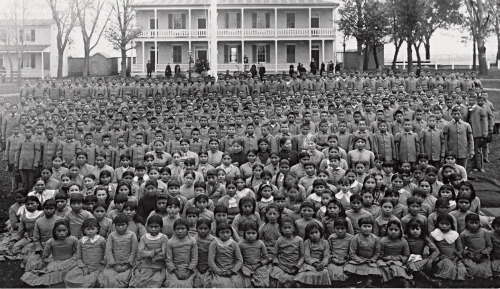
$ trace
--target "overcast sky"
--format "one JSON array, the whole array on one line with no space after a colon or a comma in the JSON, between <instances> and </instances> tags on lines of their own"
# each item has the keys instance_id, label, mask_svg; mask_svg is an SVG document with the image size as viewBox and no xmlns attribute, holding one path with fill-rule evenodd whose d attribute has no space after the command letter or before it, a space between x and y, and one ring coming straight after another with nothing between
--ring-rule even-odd
<instances>
[{"instance_id":1,"label":"overcast sky","mask_svg":"<svg viewBox=\"0 0 500 289\"><path fill-rule=\"evenodd\" d=\"M443 57L453 59L453 58L470 57L472 50L472 41L470 40L463 43L462 37L469 35L469 31L463 31L459 28L443 30L437 30L431 40L431 55L443 55ZM28 17L33 18L50 18L50 12L45 3L45 0L23 0L26 1L36 2L30 5L29 13ZM77 26L72 35L74 42L70 48L68 55L79 57L83 56L82 40L81 33ZM104 52L111 55L118 56L120 55L119 51L113 50L110 44L103 35L101 40L92 53L99 52ZM486 45L488 58L492 58L496 54L497 48L497 44L496 37L492 36L487 39ZM392 59L394 50L394 45L390 43L385 46L385 60L388 61ZM0 0L0 11L6 11L8 6L11 1L24 1L22 0ZM343 51L342 33L337 33L337 51ZM346 46L347 49L355 49L356 45L354 40L349 40ZM403 46L400 53L400 58L406 55L406 48ZM6 19L5 13L0 13L0 19ZM421 50L422 58L424 55L424 50L422 46Z\"/></svg>"}]
</instances>

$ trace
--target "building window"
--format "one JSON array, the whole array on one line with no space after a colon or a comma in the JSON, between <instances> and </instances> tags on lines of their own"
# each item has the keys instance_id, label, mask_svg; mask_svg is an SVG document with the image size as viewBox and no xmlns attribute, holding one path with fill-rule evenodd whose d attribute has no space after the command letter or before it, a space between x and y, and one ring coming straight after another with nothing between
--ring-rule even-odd
<instances>
[{"instance_id":1,"label":"building window","mask_svg":"<svg viewBox=\"0 0 500 289\"><path fill-rule=\"evenodd\" d=\"M295 13L286 13L286 28L295 28Z\"/></svg>"},{"instance_id":2,"label":"building window","mask_svg":"<svg viewBox=\"0 0 500 289\"><path fill-rule=\"evenodd\" d=\"M270 28L270 13L259 12L257 13L253 13L252 16L252 28L261 29L266 29Z\"/></svg>"},{"instance_id":3,"label":"building window","mask_svg":"<svg viewBox=\"0 0 500 289\"><path fill-rule=\"evenodd\" d=\"M286 59L287 63L295 63L295 45L287 45L286 48Z\"/></svg>"},{"instance_id":4,"label":"building window","mask_svg":"<svg viewBox=\"0 0 500 289\"><path fill-rule=\"evenodd\" d=\"M236 63L238 58L238 51L237 47L231 47L230 50L230 55L229 62L232 63Z\"/></svg>"},{"instance_id":5,"label":"building window","mask_svg":"<svg viewBox=\"0 0 500 289\"><path fill-rule=\"evenodd\" d=\"M182 17L181 15L183 14L173 14L173 23L174 27L172 28L177 29L183 29L182 24Z\"/></svg>"},{"instance_id":6,"label":"building window","mask_svg":"<svg viewBox=\"0 0 500 289\"><path fill-rule=\"evenodd\" d=\"M177 64L182 63L182 46L173 46L173 62Z\"/></svg>"},{"instance_id":7,"label":"building window","mask_svg":"<svg viewBox=\"0 0 500 289\"><path fill-rule=\"evenodd\" d=\"M150 29L157 29L158 25L158 19L156 19L156 23L155 24L155 19L150 19Z\"/></svg>"},{"instance_id":8,"label":"building window","mask_svg":"<svg viewBox=\"0 0 500 289\"><path fill-rule=\"evenodd\" d=\"M206 23L206 18L198 18L198 29L205 29L207 28Z\"/></svg>"},{"instance_id":9,"label":"building window","mask_svg":"<svg viewBox=\"0 0 500 289\"><path fill-rule=\"evenodd\" d=\"M266 46L264 45L260 45L258 46L257 47L257 61L260 62L266 62Z\"/></svg>"},{"instance_id":10,"label":"building window","mask_svg":"<svg viewBox=\"0 0 500 289\"><path fill-rule=\"evenodd\" d=\"M319 13L318 13L311 15L311 28L319 28Z\"/></svg>"}]
</instances>

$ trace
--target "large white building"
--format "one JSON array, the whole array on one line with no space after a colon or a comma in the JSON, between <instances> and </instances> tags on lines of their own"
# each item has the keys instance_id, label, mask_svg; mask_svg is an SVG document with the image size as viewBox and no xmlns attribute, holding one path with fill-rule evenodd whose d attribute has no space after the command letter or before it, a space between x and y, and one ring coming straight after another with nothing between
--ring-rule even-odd
<instances>
[{"instance_id":1,"label":"large white building","mask_svg":"<svg viewBox=\"0 0 500 289\"><path fill-rule=\"evenodd\" d=\"M137 25L143 29L142 34L135 40L136 48L135 62L132 66L132 73L146 73L146 64L149 60L158 73L164 72L167 63L173 68L178 63L184 72L188 67L190 51L193 59L206 60L210 62L213 70L213 63L216 58L218 71L242 71L245 66L248 70L252 64L262 63L268 72L287 71L292 63L296 68L298 63L303 63L308 70L312 58L315 58L319 70L320 64L335 60L335 10L339 5L331 0L217 0L217 5L211 6L215 0L137 0L135 5ZM217 11L213 15L211 11Z\"/></svg>"},{"instance_id":2,"label":"large white building","mask_svg":"<svg viewBox=\"0 0 500 289\"><path fill-rule=\"evenodd\" d=\"M21 74L23 78L32 78L49 76L53 77L57 76L58 61L57 42L57 28L55 22L50 19L26 19L23 21L19 20L18 26L12 23L8 23L4 20L0 21L0 67L3 66L7 69L7 77L9 77L12 63L12 70L17 74L18 60L17 54L22 44L23 54L21 64ZM63 76L67 76L68 71L67 64L67 58L66 53L63 57ZM14 31L16 26L19 31ZM16 42L15 38L18 38Z\"/></svg>"}]
</instances>

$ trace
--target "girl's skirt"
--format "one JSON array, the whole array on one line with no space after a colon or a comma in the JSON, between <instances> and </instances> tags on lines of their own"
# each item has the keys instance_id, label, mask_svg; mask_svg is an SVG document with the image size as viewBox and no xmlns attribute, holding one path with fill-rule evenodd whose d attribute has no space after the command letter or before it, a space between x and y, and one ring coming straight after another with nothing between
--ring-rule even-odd
<instances>
[{"instance_id":1,"label":"girl's skirt","mask_svg":"<svg viewBox=\"0 0 500 289\"><path fill-rule=\"evenodd\" d=\"M254 270L244 265L241 267L242 276L245 286L245 288L258 287L262 287L266 288L269 287L269 266L262 266Z\"/></svg>"},{"instance_id":2,"label":"girl's skirt","mask_svg":"<svg viewBox=\"0 0 500 289\"><path fill-rule=\"evenodd\" d=\"M432 269L435 273L435 276L443 279L452 280L464 280L467 275L467 271L464 265L461 261L456 262L456 263L449 259L445 257L440 257L435 264L435 268Z\"/></svg>"},{"instance_id":3,"label":"girl's skirt","mask_svg":"<svg viewBox=\"0 0 500 289\"><path fill-rule=\"evenodd\" d=\"M277 265L273 265L270 272L270 277L277 280L278 282L277 287L284 287L283 285L288 282L293 282L295 277L295 274L289 274L291 273L285 271L280 267Z\"/></svg>"},{"instance_id":4,"label":"girl's skirt","mask_svg":"<svg viewBox=\"0 0 500 289\"><path fill-rule=\"evenodd\" d=\"M489 259L484 259L484 261L480 263L477 263L472 260L467 258L462 260L467 272L467 277L487 279L493 276L492 268L491 263Z\"/></svg>"},{"instance_id":5,"label":"girl's skirt","mask_svg":"<svg viewBox=\"0 0 500 289\"><path fill-rule=\"evenodd\" d=\"M328 271L330 278L332 282L343 281L345 281L350 277L345 274L345 265L338 265L331 263L328 266Z\"/></svg>"},{"instance_id":6,"label":"girl's skirt","mask_svg":"<svg viewBox=\"0 0 500 289\"><path fill-rule=\"evenodd\" d=\"M165 281L165 268L158 269L156 268L146 268L138 264L133 270L129 286L131 288L158 288L162 287L162 286Z\"/></svg>"},{"instance_id":7,"label":"girl's skirt","mask_svg":"<svg viewBox=\"0 0 500 289\"><path fill-rule=\"evenodd\" d=\"M318 285L320 286L331 285L330 278L328 273L328 269L325 267L323 270L319 271L314 267L308 264L304 263L300 268L298 273L294 279L294 281L302 283L309 285Z\"/></svg>"},{"instance_id":8,"label":"girl's skirt","mask_svg":"<svg viewBox=\"0 0 500 289\"><path fill-rule=\"evenodd\" d=\"M243 279L239 273L237 274L233 274L232 276L228 277L223 277L218 275L211 272L208 277L208 279L209 287L218 288L242 288L244 287L244 283Z\"/></svg>"},{"instance_id":9,"label":"girl's skirt","mask_svg":"<svg viewBox=\"0 0 500 289\"><path fill-rule=\"evenodd\" d=\"M98 277L102 270L103 270L104 266L101 266L95 270L91 272L83 269L84 268L75 267L70 271L66 275L64 281L66 288L93 288L96 286Z\"/></svg>"},{"instance_id":10,"label":"girl's skirt","mask_svg":"<svg viewBox=\"0 0 500 289\"><path fill-rule=\"evenodd\" d=\"M46 267L42 269L25 272L21 278L22 281L31 286L34 287L45 285L45 286L57 284L62 283L67 273L77 265L75 259L68 259L66 260L54 260L48 263Z\"/></svg>"},{"instance_id":11,"label":"girl's skirt","mask_svg":"<svg viewBox=\"0 0 500 289\"><path fill-rule=\"evenodd\" d=\"M98 279L98 283L101 288L127 288L129 283L132 272L132 269L129 269L123 272L119 273L111 266L106 266L106 268L99 274Z\"/></svg>"},{"instance_id":12,"label":"girl's skirt","mask_svg":"<svg viewBox=\"0 0 500 289\"><path fill-rule=\"evenodd\" d=\"M344 267L345 272L357 275L363 276L367 276L371 275L380 276L381 274L380 269L379 269L377 264L375 263L362 263L360 264L350 260Z\"/></svg>"},{"instance_id":13,"label":"girl's skirt","mask_svg":"<svg viewBox=\"0 0 500 289\"><path fill-rule=\"evenodd\" d=\"M164 287L169 288L192 288L194 284L195 273L193 272L189 272L191 273L189 277L187 279L183 280L179 280L175 274L171 273L165 272L165 278ZM179 269L177 270L181 273L188 274L189 269Z\"/></svg>"},{"instance_id":14,"label":"girl's skirt","mask_svg":"<svg viewBox=\"0 0 500 289\"><path fill-rule=\"evenodd\" d=\"M209 284L208 279L209 275L209 271L208 270L203 273L196 271L193 287L196 288L208 288Z\"/></svg>"},{"instance_id":15,"label":"girl's skirt","mask_svg":"<svg viewBox=\"0 0 500 289\"><path fill-rule=\"evenodd\" d=\"M407 273L407 269L403 264L402 262L398 261L390 261L384 262L386 261L379 260L377 262L383 281L386 282L396 278L412 279L412 276Z\"/></svg>"},{"instance_id":16,"label":"girl's skirt","mask_svg":"<svg viewBox=\"0 0 500 289\"><path fill-rule=\"evenodd\" d=\"M37 254L34 252L32 252L24 258L21 264L21 268L24 268L26 272L27 271L42 269L45 265L42 259L41 254Z\"/></svg>"},{"instance_id":17,"label":"girl's skirt","mask_svg":"<svg viewBox=\"0 0 500 289\"><path fill-rule=\"evenodd\" d=\"M491 262L491 266L493 275L493 277L497 278L500 277L500 259L496 259Z\"/></svg>"}]
</instances>

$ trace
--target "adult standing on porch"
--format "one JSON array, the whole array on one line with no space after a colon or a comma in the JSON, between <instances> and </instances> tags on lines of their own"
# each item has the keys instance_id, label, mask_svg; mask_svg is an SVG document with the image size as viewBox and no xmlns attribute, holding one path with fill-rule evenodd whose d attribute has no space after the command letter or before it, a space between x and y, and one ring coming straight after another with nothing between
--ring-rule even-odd
<instances>
[{"instance_id":1,"label":"adult standing on porch","mask_svg":"<svg viewBox=\"0 0 500 289\"><path fill-rule=\"evenodd\" d=\"M167 64L165 71L165 75L168 79L169 78L172 76L172 72L170 64Z\"/></svg>"},{"instance_id":2,"label":"adult standing on porch","mask_svg":"<svg viewBox=\"0 0 500 289\"><path fill-rule=\"evenodd\" d=\"M151 77L152 73L152 65L150 60L148 60L148 63L146 65L147 73L147 77Z\"/></svg>"},{"instance_id":3,"label":"adult standing on porch","mask_svg":"<svg viewBox=\"0 0 500 289\"><path fill-rule=\"evenodd\" d=\"M5 83L6 73L6 68L2 65L0 68L0 77L2 81L2 83Z\"/></svg>"},{"instance_id":4,"label":"adult standing on porch","mask_svg":"<svg viewBox=\"0 0 500 289\"><path fill-rule=\"evenodd\" d=\"M317 66L314 59L315 58L311 59L310 68L310 72L314 75L316 74L317 70Z\"/></svg>"}]
</instances>

